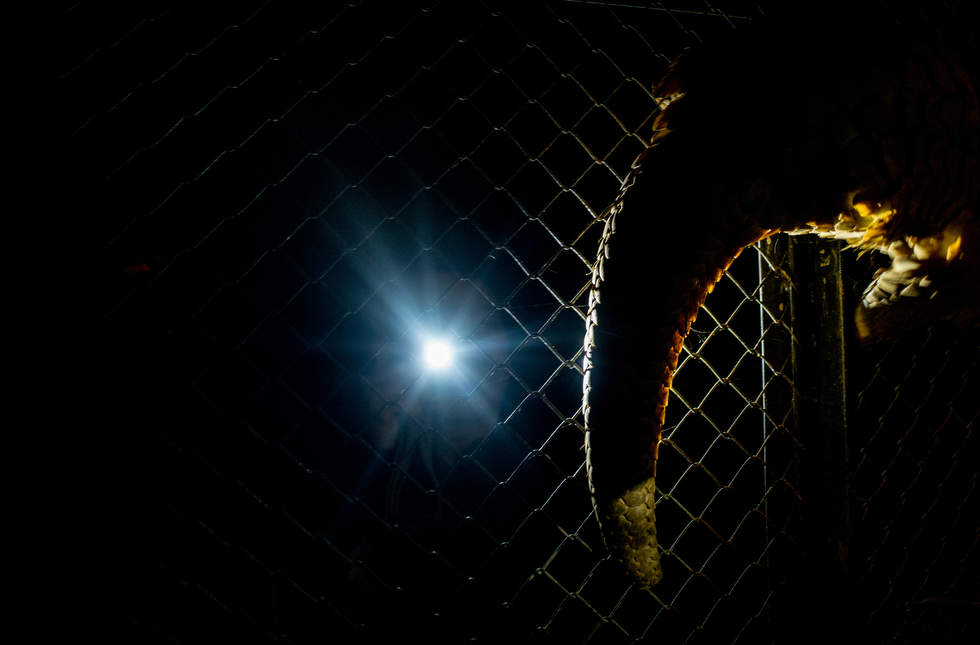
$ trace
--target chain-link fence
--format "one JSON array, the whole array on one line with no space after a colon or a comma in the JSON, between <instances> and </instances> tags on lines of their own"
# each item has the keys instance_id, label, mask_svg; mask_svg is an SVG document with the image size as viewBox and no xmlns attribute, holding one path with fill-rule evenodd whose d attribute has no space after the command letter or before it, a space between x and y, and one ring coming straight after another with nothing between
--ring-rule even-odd
<instances>
[{"instance_id":1,"label":"chain-link fence","mask_svg":"<svg viewBox=\"0 0 980 645\"><path fill-rule=\"evenodd\" d=\"M411 3L80 3L66 12L59 34L67 180L98 239L100 277L93 297L108 350L104 405L114 430L103 459L115 482L105 529L116 562L108 612L131 642L341 642L418 637L437 642L800 642L816 632L849 591L814 608L815 584L858 581L876 634L912 639L939 617L961 638L976 612L976 474L976 341L954 348L894 348L853 358L848 386L858 395L849 433L825 432L849 460L830 468L806 429L807 402L838 392L840 422L847 412L845 390L811 383L813 319L822 315L799 282L812 263L794 240L778 239L744 253L712 295L692 331L674 382L658 472L658 517L665 556L665 581L650 591L636 589L604 552L585 482L581 404L583 309L603 212L647 137L656 106L648 90L676 53L758 16L756 3L446 2L424 7ZM431 335L452 341L457 361L445 372L425 369L421 344ZM819 527L835 519L827 535L852 546L849 557L833 558ZM825 501L829 490L844 491L854 522ZM814 471L838 477L828 486L812 484Z\"/></svg>"},{"instance_id":2,"label":"chain-link fence","mask_svg":"<svg viewBox=\"0 0 980 645\"><path fill-rule=\"evenodd\" d=\"M848 428L849 472L848 578L857 610L870 635L898 643L972 643L980 633L980 591L977 548L980 537L980 500L977 493L977 460L980 456L977 428L980 412L979 330L962 330L945 324L912 331L896 341L851 352L848 357L852 402ZM873 258L850 260L847 274L865 280L876 264Z\"/></svg>"}]
</instances>

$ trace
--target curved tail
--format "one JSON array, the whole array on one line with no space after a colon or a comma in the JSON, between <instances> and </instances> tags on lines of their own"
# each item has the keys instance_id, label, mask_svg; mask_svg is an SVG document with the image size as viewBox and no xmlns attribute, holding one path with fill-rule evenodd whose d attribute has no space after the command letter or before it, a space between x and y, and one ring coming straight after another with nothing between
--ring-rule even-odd
<instances>
[{"instance_id":1,"label":"curved tail","mask_svg":"<svg viewBox=\"0 0 980 645\"><path fill-rule=\"evenodd\" d=\"M607 212L598 257L592 272L585 343L584 407L588 479L594 505L607 545L642 587L654 585L662 578L655 517L655 481L659 444L670 388L685 339L706 296L744 247L776 232L748 225L738 232L723 226L704 228L704 223L677 213L664 213L663 218L642 210L644 185L636 182L645 171L643 155L635 164L617 201ZM643 259L644 271L636 271L637 258ZM684 256L674 252L682 240ZM650 149L651 156L658 156L658 148Z\"/></svg>"},{"instance_id":2,"label":"curved tail","mask_svg":"<svg viewBox=\"0 0 980 645\"><path fill-rule=\"evenodd\" d=\"M911 40L907 30L845 23L837 29L841 42L856 46L826 48L820 39L831 31L788 30L755 33L720 52L695 53L675 64L655 90L663 110L655 123L651 147L637 159L617 199L607 212L590 294L585 345L584 407L589 485L606 544L642 586L654 585L662 576L655 518L655 477L660 437L672 379L687 334L708 293L744 247L777 232L808 233L845 240L865 248L888 250L897 240L932 250L945 262L980 275L980 263L968 232L978 219L980 112L969 76L940 48ZM905 306L929 284L926 276L908 272L903 264L880 279L866 307L892 299ZM909 319L897 309L894 321L876 311L865 319L865 327L879 329ZM949 301L978 300L964 286ZM980 280L959 278L947 284L975 286Z\"/></svg>"}]
</instances>

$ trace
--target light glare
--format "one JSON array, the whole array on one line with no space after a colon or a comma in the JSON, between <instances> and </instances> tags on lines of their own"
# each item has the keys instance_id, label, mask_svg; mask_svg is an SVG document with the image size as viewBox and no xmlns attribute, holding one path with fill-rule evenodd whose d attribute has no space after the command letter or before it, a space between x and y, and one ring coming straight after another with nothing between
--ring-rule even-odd
<instances>
[{"instance_id":1,"label":"light glare","mask_svg":"<svg viewBox=\"0 0 980 645\"><path fill-rule=\"evenodd\" d=\"M432 369L443 369L447 367L452 363L453 355L452 349L450 345L444 341L438 340L431 340L426 342L423 351L423 357L427 366Z\"/></svg>"}]
</instances>

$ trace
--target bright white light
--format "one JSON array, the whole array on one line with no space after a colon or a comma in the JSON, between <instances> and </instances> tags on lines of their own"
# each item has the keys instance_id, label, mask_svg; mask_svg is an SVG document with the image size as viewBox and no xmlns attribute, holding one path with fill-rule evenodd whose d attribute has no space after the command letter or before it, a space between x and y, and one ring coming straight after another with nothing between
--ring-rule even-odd
<instances>
[{"instance_id":1,"label":"bright white light","mask_svg":"<svg viewBox=\"0 0 980 645\"><path fill-rule=\"evenodd\" d=\"M452 363L453 357L452 347L447 342L440 340L430 340L425 343L423 350L423 357L427 366L432 369L443 369L447 367Z\"/></svg>"}]
</instances>

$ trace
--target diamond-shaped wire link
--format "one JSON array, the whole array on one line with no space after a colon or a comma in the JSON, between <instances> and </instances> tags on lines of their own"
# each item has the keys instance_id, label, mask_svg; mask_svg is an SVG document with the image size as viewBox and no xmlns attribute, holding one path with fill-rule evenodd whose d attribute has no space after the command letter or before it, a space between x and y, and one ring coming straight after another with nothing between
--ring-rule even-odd
<instances>
[{"instance_id":1,"label":"diamond-shaped wire link","mask_svg":"<svg viewBox=\"0 0 980 645\"><path fill-rule=\"evenodd\" d=\"M110 401L126 429L109 455L132 499L111 511L134 526L132 565L110 583L119 593L128 641L342 642L425 633L434 642L646 642L778 642L780 600L810 542L798 530L809 492L801 489L798 403L792 243L774 240L747 250L718 285L692 330L674 380L658 471L658 514L667 574L653 591L637 590L606 554L589 501L584 464L581 395L584 313L602 214L646 140L657 108L649 89L678 52L751 21L759 8L748 2L617 3L549 0L515 3L442 1L431 3L289 3L74 5L59 23L56 92L67 111L56 132L69 193L89 218L102 255L94 303L108 330L121 393ZM966 633L964 613L975 609L977 419L976 337L936 332L851 357L855 397L851 441L854 582L865 595L869 625L888 638L913 642L941 623ZM447 374L421 368L421 340L432 334L452 340L458 361Z\"/></svg>"}]
</instances>

